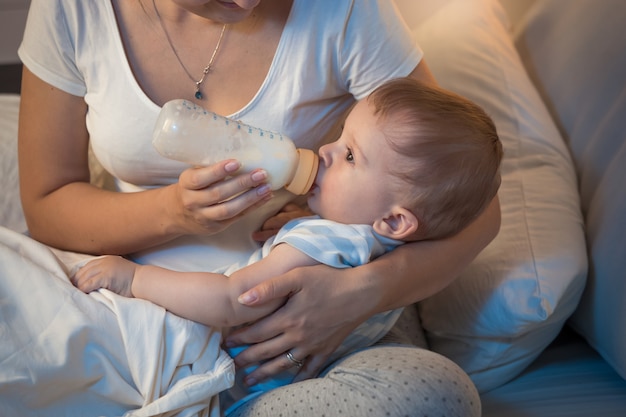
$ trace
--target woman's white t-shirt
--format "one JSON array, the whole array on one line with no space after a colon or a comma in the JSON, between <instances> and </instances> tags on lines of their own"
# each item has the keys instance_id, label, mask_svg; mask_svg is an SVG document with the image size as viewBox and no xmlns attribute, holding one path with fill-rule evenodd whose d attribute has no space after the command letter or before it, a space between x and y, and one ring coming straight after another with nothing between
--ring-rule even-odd
<instances>
[{"instance_id":1,"label":"woman's white t-shirt","mask_svg":"<svg viewBox=\"0 0 626 417\"><path fill-rule=\"evenodd\" d=\"M364 97L385 80L408 75L420 61L423 53L415 44L408 29L389 0L294 0L271 67L259 91L246 106L229 116L254 126L281 133L293 139L297 146L316 150L323 144L336 138L336 123L354 101ZM120 191L133 192L174 183L186 165L161 157L151 145L152 131L160 108L146 96L134 77L126 56L111 2L103 0L32 0L24 38L18 52L24 65L42 80L73 95L83 96L88 106L86 121L93 150L103 167L113 175ZM265 219L295 196L283 190L269 203L217 235L183 237L133 256L137 262L154 264L177 270L209 270L246 259L258 246L249 236Z\"/></svg>"}]
</instances>

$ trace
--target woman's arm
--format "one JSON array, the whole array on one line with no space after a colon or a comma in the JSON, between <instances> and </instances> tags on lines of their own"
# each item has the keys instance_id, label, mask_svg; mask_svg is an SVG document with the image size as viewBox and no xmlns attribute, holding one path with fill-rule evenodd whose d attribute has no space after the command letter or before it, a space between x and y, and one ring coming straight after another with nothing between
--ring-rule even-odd
<instances>
[{"instance_id":1,"label":"woman's arm","mask_svg":"<svg viewBox=\"0 0 626 417\"><path fill-rule=\"evenodd\" d=\"M31 235L42 242L59 248L81 252L123 254L145 249L172 239L182 234L215 233L222 230L244 213L264 203L272 194L266 187L254 188L265 182L266 173L259 171L222 181L239 167L235 161L224 161L207 168L186 170L181 174L179 183L158 189L136 193L117 193L102 190L89 184L88 151L88 135L85 119L87 107L82 97L70 95L41 80L25 68L23 74L18 143L21 197L25 215ZM219 202L243 192L243 194L224 203Z\"/></svg>"},{"instance_id":2,"label":"woman's arm","mask_svg":"<svg viewBox=\"0 0 626 417\"><path fill-rule=\"evenodd\" d=\"M237 366L243 366L263 360L268 360L247 377L250 382L263 380L279 371L283 362L279 355L291 350L298 359L306 358L305 364L298 375L297 380L315 376L328 357L352 330L373 314L420 301L436 293L450 284L498 233L500 225L500 208L497 196L481 216L459 234L443 240L417 242L405 245L364 266L343 270L335 270L322 266L311 268L300 268L265 282L244 294L241 299L251 305L259 305L275 298L290 297L284 307L250 327L237 330L225 340L230 345L257 343L236 357Z\"/></svg>"}]
</instances>

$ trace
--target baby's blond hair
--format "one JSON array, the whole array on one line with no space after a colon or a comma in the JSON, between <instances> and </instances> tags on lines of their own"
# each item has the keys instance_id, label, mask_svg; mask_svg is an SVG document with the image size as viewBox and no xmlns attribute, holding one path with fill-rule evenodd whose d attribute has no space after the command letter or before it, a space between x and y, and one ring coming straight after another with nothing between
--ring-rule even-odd
<instances>
[{"instance_id":1,"label":"baby's blond hair","mask_svg":"<svg viewBox=\"0 0 626 417\"><path fill-rule=\"evenodd\" d=\"M495 196L501 182L499 168L503 153L494 123L481 107L469 100L445 89L428 85L409 78L399 78L386 83L374 91L367 99L378 119L378 124L392 149L398 153L397 163L390 167L391 173L402 181L392 185L397 188L403 206L415 214L419 222L417 233L409 240L437 239L456 234L476 218Z\"/></svg>"}]
</instances>

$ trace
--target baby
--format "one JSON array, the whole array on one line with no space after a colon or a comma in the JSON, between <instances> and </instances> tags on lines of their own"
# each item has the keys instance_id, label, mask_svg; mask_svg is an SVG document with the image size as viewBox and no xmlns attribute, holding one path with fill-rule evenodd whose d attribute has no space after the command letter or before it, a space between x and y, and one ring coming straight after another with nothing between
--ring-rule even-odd
<instances>
[{"instance_id":1,"label":"baby","mask_svg":"<svg viewBox=\"0 0 626 417\"><path fill-rule=\"evenodd\" d=\"M481 108L470 101L446 90L424 84L409 78L401 78L385 83L354 106L346 119L343 131L336 141L322 146L319 151L320 165L314 184L308 195L308 206L317 215L290 221L252 256L246 265L234 265L217 272L179 272L148 265L139 265L121 257L107 256L93 260L78 271L73 278L74 284L85 293L104 287L121 295L149 300L180 316L215 327L228 328L257 320L278 308L285 300L254 307L243 306L237 299L240 295L260 282L295 268L323 263L338 268L360 266L406 242L444 238L460 231L477 217L495 196L500 184L499 166L502 158L502 147L492 120ZM346 340L334 357L375 342L390 330L400 313L399 309L376 315L356 329ZM305 359L290 351L285 353L286 366L302 366Z\"/></svg>"}]
</instances>

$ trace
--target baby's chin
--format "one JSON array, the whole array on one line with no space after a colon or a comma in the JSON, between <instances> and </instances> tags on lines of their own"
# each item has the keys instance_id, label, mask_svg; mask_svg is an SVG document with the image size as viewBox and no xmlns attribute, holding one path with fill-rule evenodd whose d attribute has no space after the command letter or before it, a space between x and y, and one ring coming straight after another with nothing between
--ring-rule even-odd
<instances>
[{"instance_id":1,"label":"baby's chin","mask_svg":"<svg viewBox=\"0 0 626 417\"><path fill-rule=\"evenodd\" d=\"M317 197L315 193L317 186L316 188L315 184L309 192L307 198L307 204L310 210L315 214L323 218L327 218L324 215L324 210L321 210L318 203Z\"/></svg>"},{"instance_id":2,"label":"baby's chin","mask_svg":"<svg viewBox=\"0 0 626 417\"><path fill-rule=\"evenodd\" d=\"M307 202L309 205L313 204L315 205L317 194L318 196L319 189L316 184L313 184L312 186L306 195L307 195Z\"/></svg>"}]
</instances>

